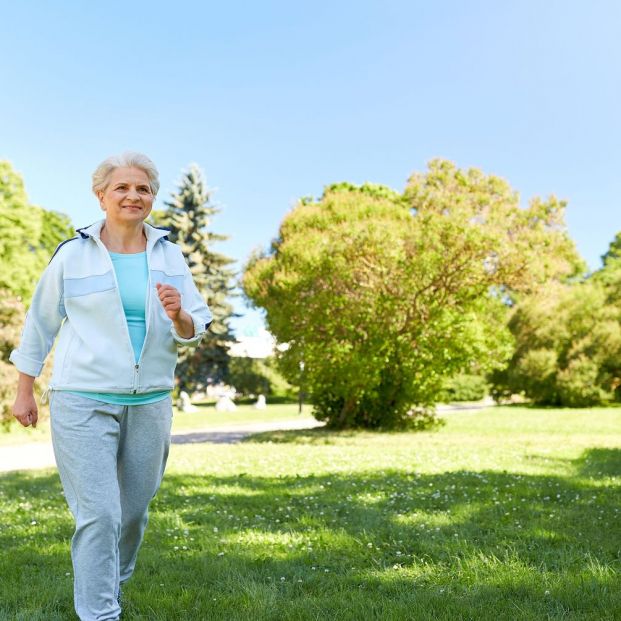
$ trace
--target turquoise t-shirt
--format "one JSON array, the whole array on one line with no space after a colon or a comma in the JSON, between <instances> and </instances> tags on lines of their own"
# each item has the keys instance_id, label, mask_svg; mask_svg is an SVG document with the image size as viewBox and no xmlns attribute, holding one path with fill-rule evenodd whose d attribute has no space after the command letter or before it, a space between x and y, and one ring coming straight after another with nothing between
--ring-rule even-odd
<instances>
[{"instance_id":1,"label":"turquoise t-shirt","mask_svg":"<svg viewBox=\"0 0 621 621\"><path fill-rule=\"evenodd\" d=\"M139 360L146 334L146 300L149 278L146 252L127 254L109 252L117 279L120 294L129 332L130 339L134 353L135 361ZM125 405L131 405L151 403L162 400L168 396L171 391L160 391L142 394L123 394L77 391L68 391L82 396L109 403Z\"/></svg>"}]
</instances>

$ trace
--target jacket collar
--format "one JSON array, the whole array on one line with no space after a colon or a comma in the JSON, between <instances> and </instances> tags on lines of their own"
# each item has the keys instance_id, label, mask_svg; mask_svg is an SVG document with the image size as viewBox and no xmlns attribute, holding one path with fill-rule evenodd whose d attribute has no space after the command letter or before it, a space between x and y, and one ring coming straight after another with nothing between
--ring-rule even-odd
<instances>
[{"instance_id":1,"label":"jacket collar","mask_svg":"<svg viewBox=\"0 0 621 621\"><path fill-rule=\"evenodd\" d=\"M151 225L147 223L143 223L144 230L147 240L147 246L153 246L159 239L167 239L167 236L170 231L169 229L157 227ZM84 240L90 237L99 239L101 230L106 220L100 220L86 227L76 229L76 231Z\"/></svg>"}]
</instances>

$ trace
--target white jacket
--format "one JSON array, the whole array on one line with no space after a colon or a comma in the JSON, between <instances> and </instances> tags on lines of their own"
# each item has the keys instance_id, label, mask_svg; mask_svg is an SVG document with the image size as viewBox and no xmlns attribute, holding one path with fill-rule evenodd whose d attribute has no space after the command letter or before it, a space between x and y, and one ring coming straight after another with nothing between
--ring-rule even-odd
<instances>
[{"instance_id":1,"label":"white jacket","mask_svg":"<svg viewBox=\"0 0 621 621\"><path fill-rule=\"evenodd\" d=\"M58 332L59 336L50 388L56 390L73 390L133 394L172 389L177 358L177 344L197 345L212 321L212 314L197 289L179 247L165 239L167 231L144 224L147 241L146 253L149 272L149 282L146 304L146 334L140 360L136 363L112 261L99 236L104 222L100 221L83 229L78 229L79 236L66 241L59 246L37 285L26 319L19 347L9 357L20 372L38 377ZM195 336L187 340L179 336L160 303L155 286L158 282L172 285L180 291L182 308L192 316Z\"/></svg>"}]
</instances>

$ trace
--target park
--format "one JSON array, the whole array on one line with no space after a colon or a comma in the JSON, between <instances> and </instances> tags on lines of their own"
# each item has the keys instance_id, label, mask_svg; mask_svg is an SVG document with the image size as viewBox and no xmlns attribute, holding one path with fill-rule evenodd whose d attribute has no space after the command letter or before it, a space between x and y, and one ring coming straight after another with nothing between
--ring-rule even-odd
<instances>
[{"instance_id":1,"label":"park","mask_svg":"<svg viewBox=\"0 0 621 621\"><path fill-rule=\"evenodd\" d=\"M0 621L439 621L615 621L621 619L621 256L619 80L621 9L611 0L594 3L385 2L217 4L112 3L101 5L10 5L0 23L0 51L6 59L0 172Z\"/></svg>"}]
</instances>

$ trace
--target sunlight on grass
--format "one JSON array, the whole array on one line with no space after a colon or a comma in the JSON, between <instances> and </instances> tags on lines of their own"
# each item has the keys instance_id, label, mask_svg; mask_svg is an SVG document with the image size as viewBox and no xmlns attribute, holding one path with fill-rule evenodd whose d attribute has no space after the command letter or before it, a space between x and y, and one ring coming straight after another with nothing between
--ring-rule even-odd
<instances>
[{"instance_id":1,"label":"sunlight on grass","mask_svg":"<svg viewBox=\"0 0 621 621\"><path fill-rule=\"evenodd\" d=\"M435 432L374 434L366 432L335 433L322 430L262 433L238 444L174 445L163 487L152 504L150 524L136 574L128 586L125 619L167 621L174 619L308 620L313 619L517 619L621 619L621 437L621 409L582 411L503 408L464 415L450 414L445 427ZM5 552L0 559L0 618L54 619L71 619L71 568L68 551L71 525L55 472L10 474L0 477L0 544ZM44 595L31 600L27 594L33 588Z\"/></svg>"}]
</instances>

